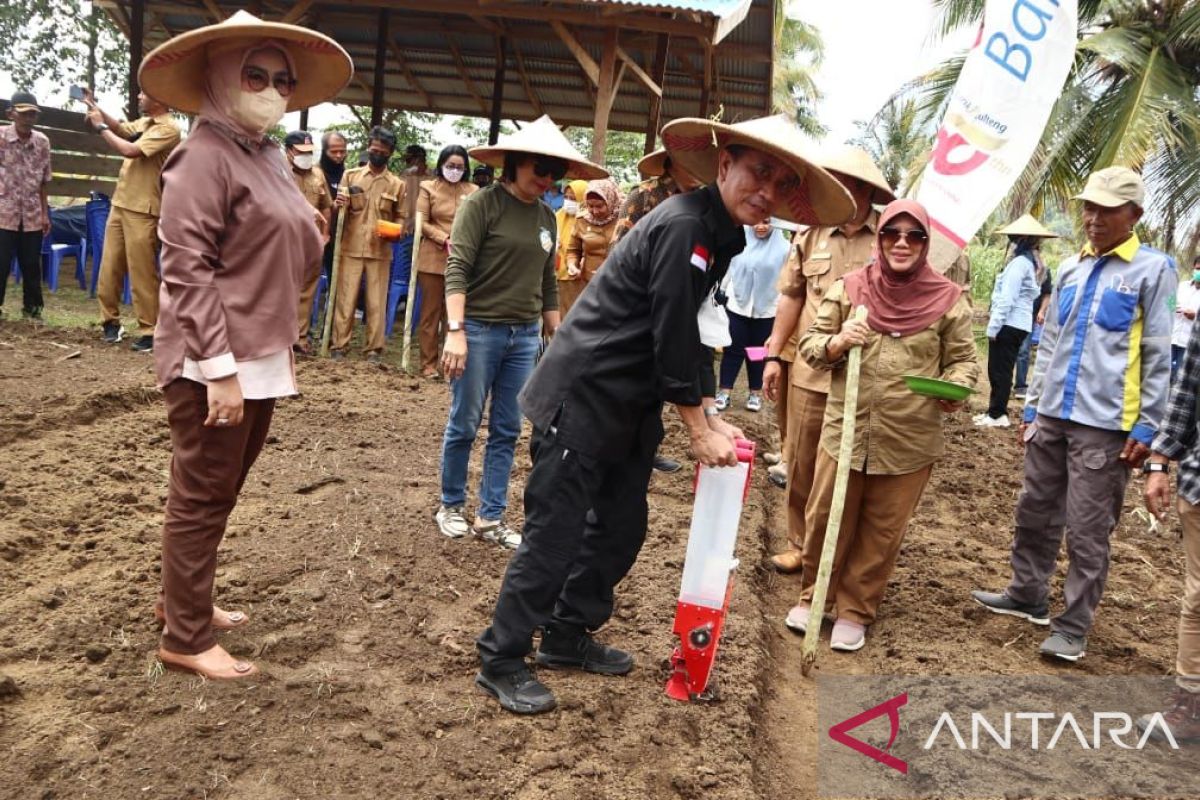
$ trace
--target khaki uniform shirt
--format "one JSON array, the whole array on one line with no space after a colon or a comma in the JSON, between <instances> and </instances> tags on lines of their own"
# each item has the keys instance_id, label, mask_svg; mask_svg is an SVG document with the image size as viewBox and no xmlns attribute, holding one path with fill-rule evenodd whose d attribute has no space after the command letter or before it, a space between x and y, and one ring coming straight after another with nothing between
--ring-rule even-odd
<instances>
[{"instance_id":1,"label":"khaki uniform shirt","mask_svg":"<svg viewBox=\"0 0 1200 800\"><path fill-rule=\"evenodd\" d=\"M795 357L797 341L816 318L821 300L833 283L852 271L866 266L872 258L879 216L878 212L872 211L864 226L848 238L841 227L812 227L798 233L787 263L779 276L778 289L780 294L793 298L805 298L797 327L781 352L781 359L794 362L791 372L792 385L824 394L829 393L830 379L828 371L813 369L801 359Z\"/></svg>"},{"instance_id":2,"label":"khaki uniform shirt","mask_svg":"<svg viewBox=\"0 0 1200 800\"><path fill-rule=\"evenodd\" d=\"M315 209L323 212L332 208L332 201L326 180L320 169L314 168L304 171L292 168L292 175L297 187L308 203Z\"/></svg>"},{"instance_id":3,"label":"khaki uniform shirt","mask_svg":"<svg viewBox=\"0 0 1200 800\"><path fill-rule=\"evenodd\" d=\"M386 169L378 175L371 172L369 166L346 171L338 193L349 197L349 203L344 210L346 214L342 237L342 254L356 257L389 260L392 256L393 242L376 236L376 221L402 222L405 199L405 184L400 178ZM354 185L362 189L362 194L351 195L348 190Z\"/></svg>"},{"instance_id":4,"label":"khaki uniform shirt","mask_svg":"<svg viewBox=\"0 0 1200 800\"><path fill-rule=\"evenodd\" d=\"M444 275L448 254L445 245L449 240L453 222L465 198L479 190L471 181L461 180L455 185L439 178L421 182L416 209L422 216L422 238L417 263L418 272Z\"/></svg>"},{"instance_id":5,"label":"khaki uniform shirt","mask_svg":"<svg viewBox=\"0 0 1200 800\"><path fill-rule=\"evenodd\" d=\"M142 152L142 157L124 159L112 200L112 206L159 217L161 197L161 172L168 157L181 141L181 131L168 112L154 117L145 117L129 122L122 122L116 131L121 137L132 140Z\"/></svg>"},{"instance_id":6,"label":"khaki uniform shirt","mask_svg":"<svg viewBox=\"0 0 1200 800\"><path fill-rule=\"evenodd\" d=\"M575 223L566 253L566 263L578 265L582 271L578 279L589 282L606 259L612 242L613 232L617 224L616 218L605 225L596 225L580 216Z\"/></svg>"},{"instance_id":7,"label":"khaki uniform shirt","mask_svg":"<svg viewBox=\"0 0 1200 800\"><path fill-rule=\"evenodd\" d=\"M959 298L946 314L924 330L904 337L892 337L872 331L863 351L851 469L869 474L895 475L910 474L936 461L944 452L942 412L936 400L910 392L902 379L904 375L926 376L974 387L979 371L971 323L971 309L964 296ZM851 314L851 305L842 281L837 282L824 294L816 320L799 341L798 355L814 368L833 371L820 444L833 459L839 456L845 399L846 361L828 362L825 346Z\"/></svg>"}]
</instances>

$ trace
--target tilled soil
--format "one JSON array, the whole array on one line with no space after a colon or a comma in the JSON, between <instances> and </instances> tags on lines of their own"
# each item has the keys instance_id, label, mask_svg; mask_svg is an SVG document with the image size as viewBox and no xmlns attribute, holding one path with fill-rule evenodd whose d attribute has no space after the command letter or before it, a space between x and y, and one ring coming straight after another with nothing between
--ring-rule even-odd
<instances>
[{"instance_id":1,"label":"tilled soil","mask_svg":"<svg viewBox=\"0 0 1200 800\"><path fill-rule=\"evenodd\" d=\"M218 685L156 668L157 627L152 617L170 442L149 359L76 333L0 322L0 752L0 798L148 798L789 798L815 795L815 683L799 675L799 642L781 626L797 582L762 569L763 557L782 540L780 497L758 465L739 540L740 574L717 668L718 698L705 704L677 704L662 693L691 505L691 469L652 479L650 530L642 556L618 592L618 609L600 638L633 651L639 667L625 679L543 672L560 698L561 710L532 720L509 716L474 688L474 637L487 624L507 554L478 540L445 540L432 522L438 494L438 457L448 398L447 387L360 362L302 362L299 373L303 396L279 403L269 442L245 486L220 555L216 601L251 615L248 628L220 635L225 647L260 664L265 676L245 684ZM1014 435L971 428L965 416L951 425L951 447L920 507L880 617L863 651L851 656L823 652L817 671L870 674L1040 674L1058 670L1036 658L1036 634L1016 620L993 618L968 601L971 587L1002 587L1020 462ZM1127 512L1115 538L1109 588L1082 671L1088 674L1164 674L1172 668L1181 561L1174 536L1149 533ZM511 522L518 523L529 454L521 443L510 496ZM756 439L770 439L768 415L733 413ZM686 460L679 424L669 417L665 454ZM1133 481L1126 511L1139 507L1140 481Z\"/></svg>"}]
</instances>

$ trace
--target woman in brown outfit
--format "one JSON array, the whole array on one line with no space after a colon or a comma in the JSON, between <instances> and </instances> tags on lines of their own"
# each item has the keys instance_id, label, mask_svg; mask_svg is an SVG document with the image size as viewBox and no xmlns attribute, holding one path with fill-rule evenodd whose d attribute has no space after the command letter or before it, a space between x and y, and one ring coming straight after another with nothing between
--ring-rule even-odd
<instances>
[{"instance_id":1,"label":"woman in brown outfit","mask_svg":"<svg viewBox=\"0 0 1200 800\"><path fill-rule=\"evenodd\" d=\"M468 153L461 145L449 145L442 150L438 158L434 179L421 182L417 208L423 219L420 250L417 256L417 280L421 293L418 335L421 357L421 375L428 378L437 376L446 317L444 273L450 248L450 234L454 219L464 199L479 188L465 178L468 161Z\"/></svg>"},{"instance_id":2,"label":"woman in brown outfit","mask_svg":"<svg viewBox=\"0 0 1200 800\"><path fill-rule=\"evenodd\" d=\"M560 282L560 311L564 316L572 304L602 265L609 251L621 205L619 190L611 179L589 181L582 212L575 223L566 252L566 284L570 286L566 298L562 293L564 282Z\"/></svg>"},{"instance_id":3,"label":"woman in brown outfit","mask_svg":"<svg viewBox=\"0 0 1200 800\"><path fill-rule=\"evenodd\" d=\"M304 277L320 268L322 244L311 210L296 187L279 146L264 134L290 109L309 108L338 94L353 73L349 56L333 40L302 27L263 22L241 10L227 20L174 38L152 52L140 67L139 82L145 93L182 112L199 114L189 137L174 152L162 172L161 261L161 308L154 349L157 379L164 392L173 448L163 535L161 613L165 620L158 656L166 666L194 672L210 679L236 679L256 674L254 665L234 658L216 642L213 631L248 623L245 614L220 611L211 602L217 552L238 493L267 436L276 398L296 394L291 346L295 338L295 311Z\"/></svg>"}]
</instances>

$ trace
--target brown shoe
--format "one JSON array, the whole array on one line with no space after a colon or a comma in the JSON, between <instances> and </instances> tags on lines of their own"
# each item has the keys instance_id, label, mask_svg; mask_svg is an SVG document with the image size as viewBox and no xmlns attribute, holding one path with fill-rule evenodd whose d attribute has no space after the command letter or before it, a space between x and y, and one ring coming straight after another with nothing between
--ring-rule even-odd
<instances>
[{"instance_id":1,"label":"brown shoe","mask_svg":"<svg viewBox=\"0 0 1200 800\"><path fill-rule=\"evenodd\" d=\"M1200 693L1187 691L1181 687L1177 687L1165 703L1167 707L1161 714L1177 743L1200 743ZM1144 731L1151 726L1152 715L1146 715L1137 720L1137 728ZM1165 738L1160 726L1156 724L1151 734L1151 738L1163 742Z\"/></svg>"},{"instance_id":2,"label":"brown shoe","mask_svg":"<svg viewBox=\"0 0 1200 800\"><path fill-rule=\"evenodd\" d=\"M771 556L770 561L776 571L785 574L791 574L799 571L802 567L802 554L800 550L793 548L789 548L788 550Z\"/></svg>"}]
</instances>

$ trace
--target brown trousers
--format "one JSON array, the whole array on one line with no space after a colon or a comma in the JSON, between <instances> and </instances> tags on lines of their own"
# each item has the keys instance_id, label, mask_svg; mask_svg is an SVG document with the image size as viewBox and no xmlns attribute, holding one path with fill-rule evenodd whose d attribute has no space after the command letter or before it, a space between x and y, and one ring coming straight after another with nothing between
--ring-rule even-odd
<instances>
[{"instance_id":1,"label":"brown trousers","mask_svg":"<svg viewBox=\"0 0 1200 800\"><path fill-rule=\"evenodd\" d=\"M311 278L306 281L302 289L297 311L297 318L298 328L297 343L301 345L305 344L309 334L312 308L317 287L321 273L319 269Z\"/></svg>"},{"instance_id":2,"label":"brown trousers","mask_svg":"<svg viewBox=\"0 0 1200 800\"><path fill-rule=\"evenodd\" d=\"M560 319L565 318L566 314L582 292L586 285L581 276L579 279L565 280L558 280L557 284Z\"/></svg>"},{"instance_id":3,"label":"brown trousers","mask_svg":"<svg viewBox=\"0 0 1200 800\"><path fill-rule=\"evenodd\" d=\"M825 612L830 612L836 603L837 617L870 626L874 621L911 518L931 474L932 464L917 471L902 475L873 475L851 470L830 580ZM821 448L817 456L814 485L807 509L807 534L803 549L803 572L800 602L811 603L828 521L835 481L837 462Z\"/></svg>"},{"instance_id":4,"label":"brown trousers","mask_svg":"<svg viewBox=\"0 0 1200 800\"><path fill-rule=\"evenodd\" d=\"M120 300L126 273L130 277L134 309L138 322L138 336L153 335L157 320L159 305L159 279L156 262L158 244L157 229L158 217L113 206L110 211L105 230L105 236L96 296L101 310L102 322L117 322L120 318Z\"/></svg>"},{"instance_id":5,"label":"brown trousers","mask_svg":"<svg viewBox=\"0 0 1200 800\"><path fill-rule=\"evenodd\" d=\"M785 449L786 462L788 466L787 498L788 540L793 549L802 549L806 538L806 510L813 487L817 457L820 445L827 395L791 385L790 390L788 431L789 435Z\"/></svg>"},{"instance_id":6,"label":"brown trousers","mask_svg":"<svg viewBox=\"0 0 1200 800\"><path fill-rule=\"evenodd\" d=\"M162 542L161 598L166 620L161 646L171 653L198 654L216 645L212 630L213 587L218 547L224 535L228 517L234 507L241 488L266 439L274 408L275 400L245 400L243 421L237 427L203 426L208 410L206 386L180 377L163 389L173 448Z\"/></svg>"},{"instance_id":7,"label":"brown trousers","mask_svg":"<svg viewBox=\"0 0 1200 800\"><path fill-rule=\"evenodd\" d=\"M1200 509L1180 497L1177 505L1182 523L1186 570L1178 634L1177 679L1180 686L1194 692L1200 692Z\"/></svg>"},{"instance_id":8,"label":"brown trousers","mask_svg":"<svg viewBox=\"0 0 1200 800\"><path fill-rule=\"evenodd\" d=\"M447 320L447 314L445 296L445 277L441 274L417 272L418 285L421 293L418 336L422 374L437 373L440 358L443 334Z\"/></svg>"},{"instance_id":9,"label":"brown trousers","mask_svg":"<svg viewBox=\"0 0 1200 800\"><path fill-rule=\"evenodd\" d=\"M776 412L776 421L778 428L781 447L781 457L784 463L788 463L790 453L788 441L788 413L791 390L791 362L781 361L779 365L781 370L778 398L775 404Z\"/></svg>"},{"instance_id":10,"label":"brown trousers","mask_svg":"<svg viewBox=\"0 0 1200 800\"><path fill-rule=\"evenodd\" d=\"M390 260L367 258L343 255L339 271L333 334L331 348L344 351L349 346L353 330L354 316L361 280L366 275L364 352L382 352L385 342L385 320L388 285L390 274Z\"/></svg>"}]
</instances>

